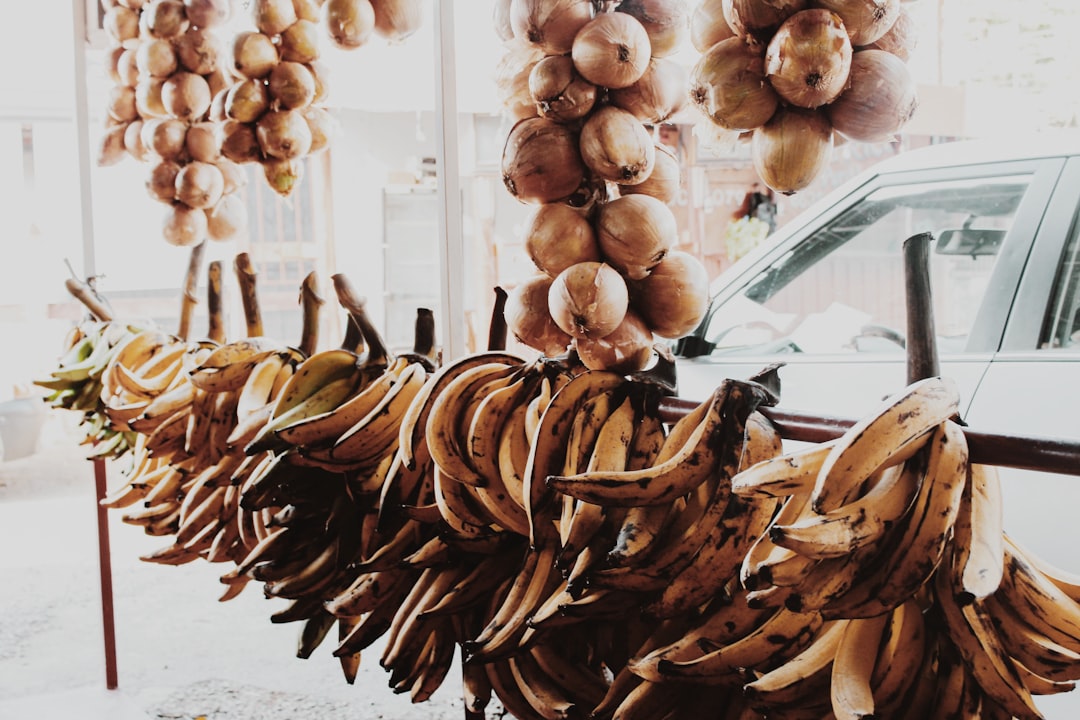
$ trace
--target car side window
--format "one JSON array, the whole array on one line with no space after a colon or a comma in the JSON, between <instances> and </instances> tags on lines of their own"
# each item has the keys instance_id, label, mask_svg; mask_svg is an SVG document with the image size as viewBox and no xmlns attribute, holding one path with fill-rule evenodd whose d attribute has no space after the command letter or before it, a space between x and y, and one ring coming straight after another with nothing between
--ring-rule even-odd
<instances>
[{"instance_id":1,"label":"car side window","mask_svg":"<svg viewBox=\"0 0 1080 720\"><path fill-rule=\"evenodd\" d=\"M1054 285L1049 309L1040 340L1040 349L1080 349L1080 218L1075 218L1060 263Z\"/></svg>"},{"instance_id":2,"label":"car side window","mask_svg":"<svg viewBox=\"0 0 1080 720\"><path fill-rule=\"evenodd\" d=\"M1028 174L883 187L870 194L797 243L758 274L736 295L714 310L705 338L715 344L715 353L902 353L905 349L906 330L902 246L906 238L927 231L934 237L930 253L932 290L939 347L942 352L963 351L1004 239L1031 179Z\"/></svg>"}]
</instances>

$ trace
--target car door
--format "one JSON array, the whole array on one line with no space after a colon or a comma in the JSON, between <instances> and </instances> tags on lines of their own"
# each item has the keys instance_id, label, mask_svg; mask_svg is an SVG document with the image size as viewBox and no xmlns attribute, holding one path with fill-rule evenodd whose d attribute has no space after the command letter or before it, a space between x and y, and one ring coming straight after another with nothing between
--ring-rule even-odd
<instances>
[{"instance_id":1,"label":"car door","mask_svg":"<svg viewBox=\"0 0 1080 720\"><path fill-rule=\"evenodd\" d=\"M974 430L1007 435L1059 439L1080 443L1080 265L1080 158L1071 158L1064 169L1030 255L1006 327L1000 350L996 353L977 390L965 419ZM1080 477L1004 468L1000 470L1005 505L1004 514L1005 530L1024 547L1061 568L1080 573L1080 526L1076 514L1080 504ZM1036 699L1047 718L1080 717L1080 694L1072 693Z\"/></svg>"},{"instance_id":2,"label":"car door","mask_svg":"<svg viewBox=\"0 0 1080 720\"><path fill-rule=\"evenodd\" d=\"M781 362L781 406L789 410L852 418L869 412L881 398L902 388L906 382L904 278L901 250L905 239L921 231L934 234L930 265L941 372L957 380L965 407L997 350L1021 270L1063 163L1060 157L1034 160L921 169L873 176L802 229L778 240L749 267L729 278L716 294L709 318L691 344L712 350L706 356L679 359L680 396L694 399L707 396L724 377L747 377L769 363ZM994 231L1001 242L975 253L946 247L936 241L945 230L969 227Z\"/></svg>"}]
</instances>

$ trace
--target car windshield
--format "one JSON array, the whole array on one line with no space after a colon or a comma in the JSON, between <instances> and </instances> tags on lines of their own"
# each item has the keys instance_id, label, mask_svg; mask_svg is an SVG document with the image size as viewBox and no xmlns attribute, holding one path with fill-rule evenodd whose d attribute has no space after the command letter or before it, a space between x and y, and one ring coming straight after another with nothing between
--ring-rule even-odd
<instances>
[{"instance_id":1,"label":"car windshield","mask_svg":"<svg viewBox=\"0 0 1080 720\"><path fill-rule=\"evenodd\" d=\"M904 352L906 331L902 246L905 239L921 232L932 233L931 272L936 327L942 352L962 350L989 282L997 254L1031 179L1027 175L885 187L877 190L783 252L751 279L742 291L714 309L705 337L718 353L775 352L834 353L867 352Z\"/></svg>"}]
</instances>

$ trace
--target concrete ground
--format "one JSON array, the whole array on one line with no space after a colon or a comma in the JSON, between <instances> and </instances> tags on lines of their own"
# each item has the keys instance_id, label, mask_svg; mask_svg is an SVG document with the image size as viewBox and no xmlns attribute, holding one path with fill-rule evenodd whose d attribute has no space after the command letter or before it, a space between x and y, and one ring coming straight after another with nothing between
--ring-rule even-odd
<instances>
[{"instance_id":1,"label":"concrete ground","mask_svg":"<svg viewBox=\"0 0 1080 720\"><path fill-rule=\"evenodd\" d=\"M93 472L77 440L76 417L59 411L48 418L36 455L0 463L0 718L111 720L267 720L281 718L435 720L464 718L459 673L454 670L431 700L418 706L389 690L386 673L378 666L379 646L368 649L355 685L346 684L328 641L307 661L294 657L299 625L272 625L268 618L284 601L264 598L253 583L235 600L219 603L221 567L200 561L177 568L141 562L138 556L167 544L119 521L118 511L109 514L115 605L118 689L106 690ZM497 717L499 709L493 701L487 717Z\"/></svg>"}]
</instances>

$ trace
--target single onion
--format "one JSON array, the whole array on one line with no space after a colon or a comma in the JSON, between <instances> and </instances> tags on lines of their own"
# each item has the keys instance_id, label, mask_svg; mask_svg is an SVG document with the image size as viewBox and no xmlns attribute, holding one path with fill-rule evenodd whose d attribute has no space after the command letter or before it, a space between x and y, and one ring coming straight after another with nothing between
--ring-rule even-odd
<instances>
[{"instance_id":1,"label":"single onion","mask_svg":"<svg viewBox=\"0 0 1080 720\"><path fill-rule=\"evenodd\" d=\"M655 158L655 146L649 133L641 123L630 113L610 104L594 111L585 121L580 134L580 153L585 165L597 175L606 180L623 184L635 184L644 180L651 173Z\"/></svg>"},{"instance_id":2,"label":"single onion","mask_svg":"<svg viewBox=\"0 0 1080 720\"><path fill-rule=\"evenodd\" d=\"M109 79L116 83L122 83L123 81L119 67L121 60L124 55L134 56L134 50L126 48L121 45L115 45L106 50L104 59L105 69Z\"/></svg>"},{"instance_id":3,"label":"single onion","mask_svg":"<svg viewBox=\"0 0 1080 720\"><path fill-rule=\"evenodd\" d=\"M649 36L642 24L632 15L616 12L597 15L584 26L574 39L571 55L579 73L593 84L610 89L626 87L637 81L647 69L651 55Z\"/></svg>"},{"instance_id":4,"label":"single onion","mask_svg":"<svg viewBox=\"0 0 1080 720\"><path fill-rule=\"evenodd\" d=\"M180 157L185 150L187 123L175 118L166 118L153 125L151 141L148 146L157 156L163 159L175 159Z\"/></svg>"},{"instance_id":5,"label":"single onion","mask_svg":"<svg viewBox=\"0 0 1080 720\"><path fill-rule=\"evenodd\" d=\"M294 9L299 20L305 20L313 22L318 22L322 5L325 0L293 0Z\"/></svg>"},{"instance_id":6,"label":"single onion","mask_svg":"<svg viewBox=\"0 0 1080 720\"><path fill-rule=\"evenodd\" d=\"M571 58L565 55L552 55L544 58L533 65L529 75L529 93L541 116L564 122L580 119L591 111L597 99L597 88L578 74Z\"/></svg>"},{"instance_id":7,"label":"single onion","mask_svg":"<svg viewBox=\"0 0 1080 720\"><path fill-rule=\"evenodd\" d=\"M227 91L236 80L224 66L219 65L215 70L203 76L206 80L211 92L212 96L215 97L223 91Z\"/></svg>"},{"instance_id":8,"label":"single onion","mask_svg":"<svg viewBox=\"0 0 1080 720\"><path fill-rule=\"evenodd\" d=\"M510 19L512 0L495 0L492 16L492 22L497 36L503 42L511 40L514 36L513 28Z\"/></svg>"},{"instance_id":9,"label":"single onion","mask_svg":"<svg viewBox=\"0 0 1080 720\"><path fill-rule=\"evenodd\" d=\"M175 38L185 31L189 25L184 6L180 0L156 0L144 7L139 16L140 33L145 36L167 39Z\"/></svg>"},{"instance_id":10,"label":"single onion","mask_svg":"<svg viewBox=\"0 0 1080 720\"><path fill-rule=\"evenodd\" d=\"M616 8L616 12L623 12L631 15L638 19L649 35L652 57L665 57L678 51L689 33L689 23L690 13L686 0L623 0Z\"/></svg>"},{"instance_id":11,"label":"single onion","mask_svg":"<svg viewBox=\"0 0 1080 720\"><path fill-rule=\"evenodd\" d=\"M247 123L254 122L268 110L270 105L269 94L265 84L261 81L256 79L240 80L227 91L224 101L224 110L227 118L234 121Z\"/></svg>"},{"instance_id":12,"label":"single onion","mask_svg":"<svg viewBox=\"0 0 1080 720\"><path fill-rule=\"evenodd\" d=\"M785 195L790 195L808 186L828 163L832 150L832 127L822 111L790 107L782 109L767 123L754 131L751 141L751 154L756 171L764 183L775 191Z\"/></svg>"},{"instance_id":13,"label":"single onion","mask_svg":"<svg viewBox=\"0 0 1080 720\"><path fill-rule=\"evenodd\" d=\"M209 85L203 76L193 73L180 71L167 78L162 87L162 100L165 110L174 117L190 121L197 120L204 117L210 108L212 97Z\"/></svg>"},{"instance_id":14,"label":"single onion","mask_svg":"<svg viewBox=\"0 0 1080 720\"><path fill-rule=\"evenodd\" d=\"M206 212L208 222L207 235L212 241L224 241L231 240L247 227L247 209L242 198L237 194L228 194L221 197L211 210Z\"/></svg>"},{"instance_id":15,"label":"single onion","mask_svg":"<svg viewBox=\"0 0 1080 720\"><path fill-rule=\"evenodd\" d=\"M253 19L257 29L264 34L272 37L278 35L291 25L296 22L298 18L292 0L253 0L250 5Z\"/></svg>"},{"instance_id":16,"label":"single onion","mask_svg":"<svg viewBox=\"0 0 1080 720\"><path fill-rule=\"evenodd\" d=\"M849 139L864 142L889 142L915 112L918 105L916 84L906 64L896 56L883 50L866 49L854 53L849 78L849 87L831 104L825 108L834 129Z\"/></svg>"},{"instance_id":17,"label":"single onion","mask_svg":"<svg viewBox=\"0 0 1080 720\"><path fill-rule=\"evenodd\" d=\"M150 154L143 142L141 132L144 121L140 119L132 122L128 124L125 130L123 138L124 149L136 160L143 161L147 160Z\"/></svg>"},{"instance_id":18,"label":"single onion","mask_svg":"<svg viewBox=\"0 0 1080 720\"><path fill-rule=\"evenodd\" d=\"M504 147L501 166L504 184L510 193L523 202L542 203L560 200L573 194L582 183L587 171L579 153L578 134L566 126L546 118L529 118L519 122L511 129Z\"/></svg>"},{"instance_id":19,"label":"single onion","mask_svg":"<svg viewBox=\"0 0 1080 720\"><path fill-rule=\"evenodd\" d=\"M600 206L596 222L597 237L601 252L606 261L631 280L639 280L645 277L666 255L678 238L678 225L672 210L662 201L648 194L625 195Z\"/></svg>"},{"instance_id":20,"label":"single onion","mask_svg":"<svg viewBox=\"0 0 1080 720\"><path fill-rule=\"evenodd\" d=\"M231 0L184 0L185 12L188 19L193 26L201 28L212 28L223 24L229 20L231 15Z\"/></svg>"},{"instance_id":21,"label":"single onion","mask_svg":"<svg viewBox=\"0 0 1080 720\"><path fill-rule=\"evenodd\" d=\"M219 68L220 59L223 55L223 46L216 33L199 28L191 28L175 41L175 51L180 63L186 69L191 72L202 75L208 75Z\"/></svg>"},{"instance_id":22,"label":"single onion","mask_svg":"<svg viewBox=\"0 0 1080 720\"><path fill-rule=\"evenodd\" d=\"M516 121L537 116L537 106L530 91L530 81L532 69L544 56L542 52L517 39L507 42L508 48L497 64L495 74L496 95L508 115Z\"/></svg>"},{"instance_id":23,"label":"single onion","mask_svg":"<svg viewBox=\"0 0 1080 720\"><path fill-rule=\"evenodd\" d=\"M302 63L310 63L320 58L319 39L320 30L317 23L309 20L300 19L281 34L278 48L281 60Z\"/></svg>"},{"instance_id":24,"label":"single onion","mask_svg":"<svg viewBox=\"0 0 1080 720\"><path fill-rule=\"evenodd\" d=\"M278 63L271 72L268 79L268 90L276 106L280 109L296 109L305 107L311 103L315 95L316 89L314 77L305 65L297 62L285 61Z\"/></svg>"},{"instance_id":25,"label":"single onion","mask_svg":"<svg viewBox=\"0 0 1080 720\"><path fill-rule=\"evenodd\" d=\"M122 51L117 60L115 71L115 80L119 84L134 88L138 84L139 76L139 72L135 50L119 48Z\"/></svg>"},{"instance_id":26,"label":"single onion","mask_svg":"<svg viewBox=\"0 0 1080 720\"><path fill-rule=\"evenodd\" d=\"M570 266L581 262L601 260L595 232L589 220L576 210L564 204L556 203L541 204L528 220L523 234L526 253L540 271L554 277Z\"/></svg>"},{"instance_id":27,"label":"single onion","mask_svg":"<svg viewBox=\"0 0 1080 720\"><path fill-rule=\"evenodd\" d=\"M613 105L629 112L640 121L647 124L659 124L667 121L682 108L686 101L688 93L688 71L683 65L669 58L653 57L650 61L647 69L640 79L626 88L614 89L609 92L609 102Z\"/></svg>"},{"instance_id":28,"label":"single onion","mask_svg":"<svg viewBox=\"0 0 1080 720\"><path fill-rule=\"evenodd\" d=\"M303 176L303 166L297 159L288 159L268 158L261 163L266 181L271 188L282 197L287 197L292 193L301 181Z\"/></svg>"},{"instance_id":29,"label":"single onion","mask_svg":"<svg viewBox=\"0 0 1080 720\"><path fill-rule=\"evenodd\" d=\"M640 183L633 185L620 185L619 189L622 195L633 194L642 194L654 197L669 205L678 199L681 183L681 170L679 162L673 151L666 146L657 144L656 147L655 160L652 171L646 179Z\"/></svg>"},{"instance_id":30,"label":"single onion","mask_svg":"<svg viewBox=\"0 0 1080 720\"><path fill-rule=\"evenodd\" d=\"M188 129L185 138L185 146L188 157L195 161L206 163L214 163L220 159L220 151L221 139L219 122L200 122L191 125Z\"/></svg>"},{"instance_id":31,"label":"single onion","mask_svg":"<svg viewBox=\"0 0 1080 720\"><path fill-rule=\"evenodd\" d=\"M125 47L139 37L139 14L132 9L122 6L115 6L106 11L103 18L103 27L106 33L115 44Z\"/></svg>"},{"instance_id":32,"label":"single onion","mask_svg":"<svg viewBox=\"0 0 1080 720\"><path fill-rule=\"evenodd\" d=\"M134 50L135 62L138 70L142 75L157 78L167 78L178 69L178 59L176 50L170 41L162 39L149 38L139 43L138 48Z\"/></svg>"},{"instance_id":33,"label":"single onion","mask_svg":"<svg viewBox=\"0 0 1080 720\"><path fill-rule=\"evenodd\" d=\"M159 118L167 115L162 100L162 91L164 80L146 77L140 79L135 88L135 100L138 113L142 118Z\"/></svg>"},{"instance_id":34,"label":"single onion","mask_svg":"<svg viewBox=\"0 0 1080 720\"><path fill-rule=\"evenodd\" d=\"M333 115L324 108L316 106L305 107L301 112L311 131L312 139L309 154L315 154L327 148L333 135L337 132L337 124Z\"/></svg>"},{"instance_id":35,"label":"single onion","mask_svg":"<svg viewBox=\"0 0 1080 720\"><path fill-rule=\"evenodd\" d=\"M723 10L724 0L702 0L696 7L690 19L690 37L692 46L700 53L704 53L716 43L735 36L735 32L731 28L724 17Z\"/></svg>"},{"instance_id":36,"label":"single onion","mask_svg":"<svg viewBox=\"0 0 1080 720\"><path fill-rule=\"evenodd\" d=\"M577 34L592 18L592 3L588 0L512 0L509 12L510 23L514 36L540 49L547 55L558 55L570 52Z\"/></svg>"},{"instance_id":37,"label":"single onion","mask_svg":"<svg viewBox=\"0 0 1080 720\"><path fill-rule=\"evenodd\" d=\"M162 160L151 166L146 183L147 191L153 199L170 204L175 200L175 194L176 178L180 171L181 167L178 163L172 160Z\"/></svg>"},{"instance_id":38,"label":"single onion","mask_svg":"<svg viewBox=\"0 0 1080 720\"><path fill-rule=\"evenodd\" d=\"M573 265L560 272L553 280L548 293L548 307L552 318L558 327L575 338L600 338L612 332L622 322L628 307L628 291L626 282L618 272L606 263L595 261L585 261Z\"/></svg>"},{"instance_id":39,"label":"single onion","mask_svg":"<svg viewBox=\"0 0 1080 720\"><path fill-rule=\"evenodd\" d=\"M832 11L840 16L850 36L852 45L856 47L867 45L874 42L888 31L898 17L900 10L900 0L815 0L815 5Z\"/></svg>"},{"instance_id":40,"label":"single onion","mask_svg":"<svg viewBox=\"0 0 1080 720\"><path fill-rule=\"evenodd\" d=\"M536 275L517 285L509 291L503 311L509 333L515 337L520 343L541 352L544 356L555 357L566 352L573 339L556 325L550 314L548 306L548 295L553 279L546 275Z\"/></svg>"},{"instance_id":41,"label":"single onion","mask_svg":"<svg viewBox=\"0 0 1080 720\"><path fill-rule=\"evenodd\" d=\"M109 95L106 110L107 115L112 121L125 124L139 118L136 102L135 89L130 87L115 85L109 88Z\"/></svg>"},{"instance_id":42,"label":"single onion","mask_svg":"<svg viewBox=\"0 0 1080 720\"><path fill-rule=\"evenodd\" d=\"M697 257L681 250L671 250L645 279L629 283L631 305L655 334L668 339L678 339L694 330L701 323L709 304L709 279L707 269Z\"/></svg>"},{"instance_id":43,"label":"single onion","mask_svg":"<svg viewBox=\"0 0 1080 720\"><path fill-rule=\"evenodd\" d=\"M628 309L622 322L614 331L601 338L574 339L574 347L582 363L591 370L604 370L624 374L640 371L647 367L652 357L653 337L650 328L632 309Z\"/></svg>"},{"instance_id":44,"label":"single onion","mask_svg":"<svg viewBox=\"0 0 1080 720\"><path fill-rule=\"evenodd\" d=\"M691 71L689 82L689 96L692 103L716 125L729 130L751 130L767 122L779 106L779 98L766 79L764 64L764 54L736 36L715 44L698 59Z\"/></svg>"},{"instance_id":45,"label":"single onion","mask_svg":"<svg viewBox=\"0 0 1080 720\"><path fill-rule=\"evenodd\" d=\"M262 154L253 124L245 123L231 120L227 120L222 126L222 139L221 152L225 158L235 163L259 162L262 158Z\"/></svg>"},{"instance_id":46,"label":"single onion","mask_svg":"<svg viewBox=\"0 0 1080 720\"><path fill-rule=\"evenodd\" d=\"M906 62L917 47L918 41L918 29L914 20L906 5L901 4L899 15L886 33L872 43L868 44L869 48L887 51L895 55Z\"/></svg>"},{"instance_id":47,"label":"single onion","mask_svg":"<svg viewBox=\"0 0 1080 720\"><path fill-rule=\"evenodd\" d=\"M125 138L128 125L122 124L109 126L102 135L98 147L97 164L100 168L114 165L122 160L128 153L125 147Z\"/></svg>"},{"instance_id":48,"label":"single onion","mask_svg":"<svg viewBox=\"0 0 1080 720\"><path fill-rule=\"evenodd\" d=\"M373 36L375 29L375 12L370 0L326 0L322 10L321 21L332 43L339 48L349 50L362 46Z\"/></svg>"},{"instance_id":49,"label":"single onion","mask_svg":"<svg viewBox=\"0 0 1080 720\"><path fill-rule=\"evenodd\" d=\"M723 14L729 26L738 36L765 45L776 30L788 17L808 6L808 0L724 0L722 8Z\"/></svg>"},{"instance_id":50,"label":"single onion","mask_svg":"<svg viewBox=\"0 0 1080 720\"><path fill-rule=\"evenodd\" d=\"M207 237L208 221L204 210L192 208L182 203L177 202L172 205L166 213L163 224L163 236L168 243L176 246L187 247L197 245Z\"/></svg>"},{"instance_id":51,"label":"single onion","mask_svg":"<svg viewBox=\"0 0 1080 720\"><path fill-rule=\"evenodd\" d=\"M833 101L845 88L851 63L852 49L849 37L840 17L828 10L816 8L800 11L785 20L768 44L765 59L765 71L774 90L787 102L800 107L813 109Z\"/></svg>"},{"instance_id":52,"label":"single onion","mask_svg":"<svg viewBox=\"0 0 1080 720\"><path fill-rule=\"evenodd\" d=\"M196 161L185 164L180 170L175 179L176 193L176 199L193 208L207 209L213 207L222 196L224 189L224 178L220 170L214 164Z\"/></svg>"},{"instance_id":53,"label":"single onion","mask_svg":"<svg viewBox=\"0 0 1080 720\"><path fill-rule=\"evenodd\" d=\"M267 111L256 123L255 131L259 146L265 156L286 160L299 158L308 154L312 143L311 129L301 113L296 110Z\"/></svg>"},{"instance_id":54,"label":"single onion","mask_svg":"<svg viewBox=\"0 0 1080 720\"><path fill-rule=\"evenodd\" d=\"M306 64L308 68L315 80L315 95L312 101L314 103L318 103L327 99L329 90L329 83L330 71L327 65L318 61L314 61Z\"/></svg>"},{"instance_id":55,"label":"single onion","mask_svg":"<svg viewBox=\"0 0 1080 720\"><path fill-rule=\"evenodd\" d=\"M421 27L423 20L423 5L421 0L370 0L375 13L375 33L392 42L401 42L413 34Z\"/></svg>"},{"instance_id":56,"label":"single onion","mask_svg":"<svg viewBox=\"0 0 1080 720\"><path fill-rule=\"evenodd\" d=\"M255 79L264 78L279 61L278 51L272 39L263 33L251 31L242 31L235 36L233 42L233 69L237 75L244 78Z\"/></svg>"}]
</instances>

